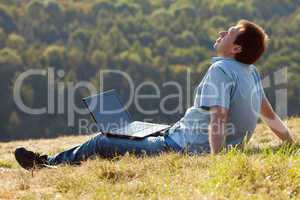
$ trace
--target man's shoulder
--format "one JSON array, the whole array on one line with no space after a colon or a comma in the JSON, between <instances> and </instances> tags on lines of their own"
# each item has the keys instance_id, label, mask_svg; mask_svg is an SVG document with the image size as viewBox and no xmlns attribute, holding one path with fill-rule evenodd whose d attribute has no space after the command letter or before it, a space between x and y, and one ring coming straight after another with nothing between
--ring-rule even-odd
<instances>
[{"instance_id":1,"label":"man's shoulder","mask_svg":"<svg viewBox=\"0 0 300 200\"><path fill-rule=\"evenodd\" d=\"M210 66L209 71L216 71L221 72L225 75L231 78L232 78L233 74L232 63L229 62L231 61L225 60L220 60L215 62Z\"/></svg>"},{"instance_id":2,"label":"man's shoulder","mask_svg":"<svg viewBox=\"0 0 300 200\"><path fill-rule=\"evenodd\" d=\"M260 74L257 68L254 64L253 64L249 66L250 70L254 75L255 76L259 78L261 78Z\"/></svg>"},{"instance_id":3,"label":"man's shoulder","mask_svg":"<svg viewBox=\"0 0 300 200\"><path fill-rule=\"evenodd\" d=\"M249 68L254 71L257 71L257 69L256 65L252 64L248 66L250 67Z\"/></svg>"}]
</instances>

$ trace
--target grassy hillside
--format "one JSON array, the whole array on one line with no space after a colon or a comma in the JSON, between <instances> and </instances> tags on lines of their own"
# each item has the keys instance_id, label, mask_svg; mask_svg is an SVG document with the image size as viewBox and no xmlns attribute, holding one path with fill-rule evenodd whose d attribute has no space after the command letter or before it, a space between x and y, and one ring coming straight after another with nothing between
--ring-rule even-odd
<instances>
[{"instance_id":1,"label":"grassy hillside","mask_svg":"<svg viewBox=\"0 0 300 200\"><path fill-rule=\"evenodd\" d=\"M44 153L54 153L82 142L89 138L88 136L71 136L54 139L33 140L4 143L0 143L0 199L133 199L289 199L300 199L300 150L295 148L279 147L280 143L262 123L257 128L254 136L244 151L233 150L228 153L215 156L206 155L193 157L171 153L155 157L138 158L129 155L111 160L98 159L90 160L78 167L60 166L56 169L45 169L31 173L21 169L15 162L12 153L17 146L25 146ZM299 143L300 118L289 119L288 125Z\"/></svg>"}]
</instances>

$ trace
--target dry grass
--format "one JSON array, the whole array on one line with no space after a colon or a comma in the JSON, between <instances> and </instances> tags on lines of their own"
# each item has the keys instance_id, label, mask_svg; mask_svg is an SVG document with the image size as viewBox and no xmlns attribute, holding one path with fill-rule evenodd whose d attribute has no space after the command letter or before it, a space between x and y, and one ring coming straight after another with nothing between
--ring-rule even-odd
<instances>
[{"instance_id":1,"label":"dry grass","mask_svg":"<svg viewBox=\"0 0 300 200\"><path fill-rule=\"evenodd\" d=\"M87 140L89 136L62 137L55 139L49 139L20 141L5 143L0 143L0 199L133 199L289 199L300 199L300 149L284 146L276 149L280 143L265 126L260 124L257 128L254 136L244 151L235 150L215 156L206 155L198 156L179 155L174 153L165 154L155 157L149 157L139 158L129 155L111 160L99 159L90 160L77 167L69 166L60 166L56 169L45 169L31 173L20 168L14 160L12 153L17 146L24 146L37 151L52 154ZM294 134L295 138L299 141L300 119L294 118L289 120L288 124Z\"/></svg>"}]
</instances>

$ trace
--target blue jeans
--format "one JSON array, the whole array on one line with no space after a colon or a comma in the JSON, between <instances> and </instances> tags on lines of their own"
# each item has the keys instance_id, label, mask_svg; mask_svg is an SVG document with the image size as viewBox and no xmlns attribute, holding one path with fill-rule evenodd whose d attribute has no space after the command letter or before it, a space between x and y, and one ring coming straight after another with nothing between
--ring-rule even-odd
<instances>
[{"instance_id":1,"label":"blue jeans","mask_svg":"<svg viewBox=\"0 0 300 200\"><path fill-rule=\"evenodd\" d=\"M141 139L131 139L115 137L107 136L100 134L82 144L60 153L52 157L48 157L48 165L55 165L64 163L69 164L78 164L82 161L87 159L93 156L98 156L106 158L111 158L117 155L123 155L127 152L132 153L136 155L155 155L167 151L173 151L178 152L182 151L181 149L167 134L163 136L156 136L158 137L151 136Z\"/></svg>"}]
</instances>

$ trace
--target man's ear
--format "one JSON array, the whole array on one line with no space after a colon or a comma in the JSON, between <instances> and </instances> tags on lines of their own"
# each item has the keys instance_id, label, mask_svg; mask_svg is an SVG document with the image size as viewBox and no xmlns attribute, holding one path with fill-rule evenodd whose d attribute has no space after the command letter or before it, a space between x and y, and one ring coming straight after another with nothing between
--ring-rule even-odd
<instances>
[{"instance_id":1,"label":"man's ear","mask_svg":"<svg viewBox=\"0 0 300 200\"><path fill-rule=\"evenodd\" d=\"M234 45L233 49L232 50L233 55L234 54L241 53L242 51L242 47L239 45Z\"/></svg>"}]
</instances>

